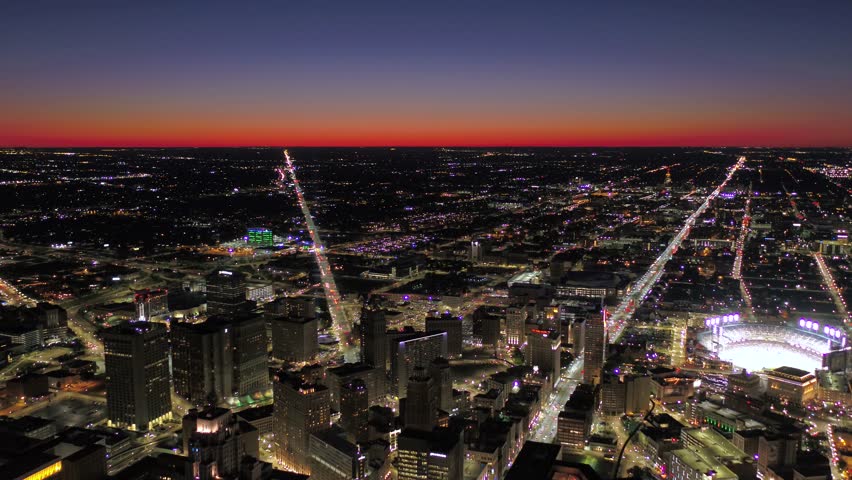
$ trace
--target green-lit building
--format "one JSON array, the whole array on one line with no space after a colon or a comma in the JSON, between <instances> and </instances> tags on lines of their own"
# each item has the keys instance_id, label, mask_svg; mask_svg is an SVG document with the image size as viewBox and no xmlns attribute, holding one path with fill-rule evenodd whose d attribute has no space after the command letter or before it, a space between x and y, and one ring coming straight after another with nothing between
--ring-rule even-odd
<instances>
[{"instance_id":1,"label":"green-lit building","mask_svg":"<svg viewBox=\"0 0 852 480\"><path fill-rule=\"evenodd\" d=\"M255 246L272 246L274 243L272 230L266 228L253 227L248 229L248 243Z\"/></svg>"}]
</instances>

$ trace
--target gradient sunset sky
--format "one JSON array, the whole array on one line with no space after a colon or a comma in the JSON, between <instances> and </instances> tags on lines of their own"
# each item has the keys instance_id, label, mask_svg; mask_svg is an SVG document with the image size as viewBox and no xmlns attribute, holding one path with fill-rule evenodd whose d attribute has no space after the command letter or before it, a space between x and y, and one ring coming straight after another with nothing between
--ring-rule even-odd
<instances>
[{"instance_id":1,"label":"gradient sunset sky","mask_svg":"<svg viewBox=\"0 0 852 480\"><path fill-rule=\"evenodd\" d=\"M852 1L833 1L541 1L316 1L283 0L259 2L45 1L0 2L0 145L10 146L473 145L727 145L852 146Z\"/></svg>"}]
</instances>

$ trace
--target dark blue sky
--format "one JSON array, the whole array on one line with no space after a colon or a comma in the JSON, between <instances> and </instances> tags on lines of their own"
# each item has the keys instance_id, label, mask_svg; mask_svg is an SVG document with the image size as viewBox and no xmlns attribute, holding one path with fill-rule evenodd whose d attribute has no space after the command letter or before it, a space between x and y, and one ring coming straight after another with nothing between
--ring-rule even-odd
<instances>
[{"instance_id":1,"label":"dark blue sky","mask_svg":"<svg viewBox=\"0 0 852 480\"><path fill-rule=\"evenodd\" d=\"M677 1L555 2L458 1L454 2L253 2L249 3L173 2L29 1L0 4L1 102L6 112L0 120L0 144L603 144L852 144L852 2Z\"/></svg>"}]
</instances>

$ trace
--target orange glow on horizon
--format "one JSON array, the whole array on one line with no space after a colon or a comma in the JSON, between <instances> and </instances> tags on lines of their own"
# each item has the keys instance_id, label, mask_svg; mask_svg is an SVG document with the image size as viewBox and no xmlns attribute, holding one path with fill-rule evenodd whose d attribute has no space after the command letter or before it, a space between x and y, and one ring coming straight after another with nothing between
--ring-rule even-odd
<instances>
[{"instance_id":1,"label":"orange glow on horizon","mask_svg":"<svg viewBox=\"0 0 852 480\"><path fill-rule=\"evenodd\" d=\"M128 147L220 147L291 146L315 147L458 146L485 147L526 146L534 147L631 146L852 146L852 132L836 123L826 124L781 118L728 118L722 115L705 115L699 119L685 118L674 113L658 112L653 117L612 115L614 121L603 115L589 117L548 114L537 117L529 112L515 118L472 115L453 115L449 112L432 112L413 119L409 116L355 115L344 112L323 117L294 113L277 117L266 115L230 115L226 112L195 112L164 116L151 112L137 116L113 113L74 115L69 111L45 119L19 117L0 120L0 145L30 147L92 147L105 146Z\"/></svg>"}]
</instances>

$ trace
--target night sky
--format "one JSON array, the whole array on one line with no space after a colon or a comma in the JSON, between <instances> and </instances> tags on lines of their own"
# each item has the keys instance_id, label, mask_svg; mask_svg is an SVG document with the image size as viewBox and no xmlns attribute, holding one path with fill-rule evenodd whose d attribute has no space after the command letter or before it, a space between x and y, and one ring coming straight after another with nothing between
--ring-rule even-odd
<instances>
[{"instance_id":1,"label":"night sky","mask_svg":"<svg viewBox=\"0 0 852 480\"><path fill-rule=\"evenodd\" d=\"M0 2L0 145L14 146L437 145L765 145L827 146L852 145L852 2L846 0L813 2L737 0L733 1L518 2L490 1L277 1L242 3L123 1L26 1Z\"/></svg>"}]
</instances>

